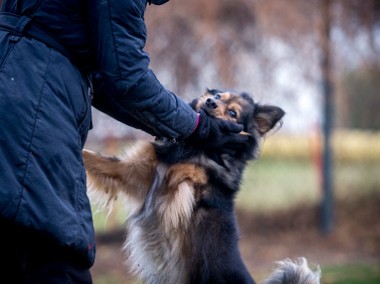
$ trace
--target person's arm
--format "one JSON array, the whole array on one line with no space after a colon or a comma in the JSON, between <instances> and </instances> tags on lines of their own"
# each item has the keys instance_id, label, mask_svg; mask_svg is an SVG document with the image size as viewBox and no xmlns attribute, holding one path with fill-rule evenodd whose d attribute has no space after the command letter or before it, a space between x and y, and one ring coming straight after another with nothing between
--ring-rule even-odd
<instances>
[{"instance_id":1,"label":"person's arm","mask_svg":"<svg viewBox=\"0 0 380 284\"><path fill-rule=\"evenodd\" d=\"M146 29L144 21L145 1L137 0L89 0L89 24L93 50L95 54L97 70L94 81L94 98L93 105L97 108L120 121L145 131L153 135L163 136L168 138L183 139L189 136L196 129L197 116L190 106L181 99L163 87L149 68L149 57L144 50L146 38Z\"/></svg>"},{"instance_id":2,"label":"person's arm","mask_svg":"<svg viewBox=\"0 0 380 284\"><path fill-rule=\"evenodd\" d=\"M237 134L242 130L242 126L233 123L210 117L204 114L198 114L184 101L163 87L149 68L149 57L144 50L146 39L146 29L144 21L144 14L147 2L143 0L89 0L89 25L93 50L95 52L97 71L94 77L94 97L93 106L124 123L143 130L153 135L171 139L184 140L208 151L227 152L231 146L235 148L246 141L246 137Z\"/></svg>"}]
</instances>

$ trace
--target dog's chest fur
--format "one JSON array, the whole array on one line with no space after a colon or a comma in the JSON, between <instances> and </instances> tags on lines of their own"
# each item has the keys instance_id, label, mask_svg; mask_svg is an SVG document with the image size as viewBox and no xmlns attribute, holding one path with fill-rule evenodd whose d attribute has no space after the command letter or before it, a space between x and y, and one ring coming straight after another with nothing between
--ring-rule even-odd
<instances>
[{"instance_id":1,"label":"dog's chest fur","mask_svg":"<svg viewBox=\"0 0 380 284\"><path fill-rule=\"evenodd\" d=\"M240 134L250 138L233 153L222 155L203 150L196 145L164 141L152 143L143 142L135 144L133 148L128 150L125 157L121 158L104 156L88 151L83 152L84 161L90 182L100 204L108 204L117 198L120 193L127 196L131 202L126 203L127 208L133 208L128 219L128 232L124 250L129 259L128 263L137 276L147 283L183 284L190 283L219 283L255 283L242 261L238 247L238 232L234 212L234 197L239 188L241 177L247 161L257 158L261 137L275 126L285 113L279 107L255 104L249 95L209 90L206 94L190 103L196 111L204 111L216 118L236 122L244 125L244 132Z\"/></svg>"},{"instance_id":2,"label":"dog's chest fur","mask_svg":"<svg viewBox=\"0 0 380 284\"><path fill-rule=\"evenodd\" d=\"M242 167L236 165L229 169L226 165L221 166L206 156L191 152L179 144L167 143L156 143L154 147L159 161L155 170L153 181L145 199L131 215L128 221L128 232L126 241L123 248L128 258L128 263L134 265L130 268L148 283L190 283L189 267L194 268L201 265L206 265L212 259L206 260L196 254L208 253L209 248L204 248L205 245L212 246L208 241L223 237L219 229L213 230L218 236L206 230L209 222L213 228L219 227L218 214L223 221L225 215L220 208L228 209L228 215L232 214L233 207L232 200L239 186ZM235 230L234 220L228 217L228 233Z\"/></svg>"}]
</instances>

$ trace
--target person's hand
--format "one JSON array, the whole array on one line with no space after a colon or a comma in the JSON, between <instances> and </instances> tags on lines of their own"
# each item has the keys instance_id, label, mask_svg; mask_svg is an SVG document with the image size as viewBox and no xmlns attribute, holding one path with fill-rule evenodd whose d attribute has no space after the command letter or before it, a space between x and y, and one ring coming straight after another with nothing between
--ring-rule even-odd
<instances>
[{"instance_id":1,"label":"person's hand","mask_svg":"<svg viewBox=\"0 0 380 284\"><path fill-rule=\"evenodd\" d=\"M249 138L245 135L238 134L243 130L243 125L238 124L228 121L212 117L208 115L205 111L201 110L198 125L194 132L186 139L187 143L188 143L194 147L202 149L206 151L220 154L224 153L233 154L247 142Z\"/></svg>"}]
</instances>

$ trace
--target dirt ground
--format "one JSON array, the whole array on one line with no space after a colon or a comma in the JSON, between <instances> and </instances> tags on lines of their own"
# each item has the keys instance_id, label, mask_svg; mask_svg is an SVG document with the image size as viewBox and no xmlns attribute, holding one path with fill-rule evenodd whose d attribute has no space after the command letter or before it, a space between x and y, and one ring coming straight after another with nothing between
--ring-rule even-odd
<instances>
[{"instance_id":1,"label":"dirt ground","mask_svg":"<svg viewBox=\"0 0 380 284\"><path fill-rule=\"evenodd\" d=\"M312 207L304 207L300 206L286 211L269 214L257 214L242 212L237 212L241 235L240 246L243 257L249 269L257 281L263 278L274 268L274 262L287 258L295 258L299 256L305 256L311 265L318 265L322 266L364 263L380 263L380 192L369 196L354 200L341 200L336 203L334 214L334 229L330 234L324 235L319 232L319 210L316 206ZM130 279L123 264L123 258L120 250L124 232L118 231L97 236L98 248L97 259L92 271L95 283L105 275L112 275L113 283L129 283Z\"/></svg>"}]
</instances>

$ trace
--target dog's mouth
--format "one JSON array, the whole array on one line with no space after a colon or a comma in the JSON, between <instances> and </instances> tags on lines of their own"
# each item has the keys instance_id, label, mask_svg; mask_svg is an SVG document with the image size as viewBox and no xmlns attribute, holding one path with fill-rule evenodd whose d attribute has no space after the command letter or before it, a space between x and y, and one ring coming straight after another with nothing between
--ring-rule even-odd
<instances>
[{"instance_id":1,"label":"dog's mouth","mask_svg":"<svg viewBox=\"0 0 380 284\"><path fill-rule=\"evenodd\" d=\"M221 119L226 120L225 116L221 113L221 111L217 102L208 96L201 96L198 100L197 102L196 109L198 112L202 110L208 115L212 117ZM249 133L245 131L242 131L238 134L253 137L252 134Z\"/></svg>"},{"instance_id":2,"label":"dog's mouth","mask_svg":"<svg viewBox=\"0 0 380 284\"><path fill-rule=\"evenodd\" d=\"M215 117L211 111L211 109L204 104L200 106L200 110L202 110L206 112L209 116Z\"/></svg>"},{"instance_id":3,"label":"dog's mouth","mask_svg":"<svg viewBox=\"0 0 380 284\"><path fill-rule=\"evenodd\" d=\"M209 116L216 118L225 119L223 112L218 102L209 97L202 97L199 99L198 106L198 111L202 110L206 112Z\"/></svg>"}]
</instances>

